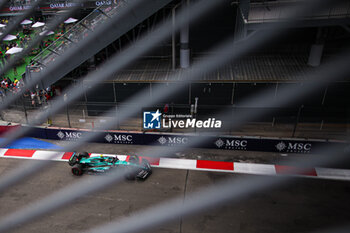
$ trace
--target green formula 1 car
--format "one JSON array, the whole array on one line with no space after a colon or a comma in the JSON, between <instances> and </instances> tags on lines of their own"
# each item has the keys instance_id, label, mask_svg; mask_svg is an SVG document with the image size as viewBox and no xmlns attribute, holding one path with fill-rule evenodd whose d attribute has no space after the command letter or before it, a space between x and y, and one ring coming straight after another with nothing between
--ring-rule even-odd
<instances>
[{"instance_id":1,"label":"green formula 1 car","mask_svg":"<svg viewBox=\"0 0 350 233\"><path fill-rule=\"evenodd\" d=\"M74 152L70 158L68 162L70 166L72 166L71 170L74 175L79 176L83 175L85 173L104 173L110 170L115 168L124 169L129 169L129 172L127 172L126 178L130 180L134 180L135 178L139 180L144 180L153 173L150 164L146 159L142 159L135 155L133 156L129 156L127 161L123 161L119 160L117 156L107 155L109 156L100 155L102 156L91 156L86 152L78 153Z\"/></svg>"}]
</instances>

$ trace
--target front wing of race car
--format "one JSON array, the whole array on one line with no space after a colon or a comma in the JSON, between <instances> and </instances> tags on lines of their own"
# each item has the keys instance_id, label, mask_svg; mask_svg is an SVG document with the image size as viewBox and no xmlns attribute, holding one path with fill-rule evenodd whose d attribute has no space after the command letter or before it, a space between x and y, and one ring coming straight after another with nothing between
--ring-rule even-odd
<instances>
[{"instance_id":1,"label":"front wing of race car","mask_svg":"<svg viewBox=\"0 0 350 233\"><path fill-rule=\"evenodd\" d=\"M142 159L142 166L137 173L136 176L137 179L145 180L146 178L152 174L152 169L148 161L144 159Z\"/></svg>"}]
</instances>

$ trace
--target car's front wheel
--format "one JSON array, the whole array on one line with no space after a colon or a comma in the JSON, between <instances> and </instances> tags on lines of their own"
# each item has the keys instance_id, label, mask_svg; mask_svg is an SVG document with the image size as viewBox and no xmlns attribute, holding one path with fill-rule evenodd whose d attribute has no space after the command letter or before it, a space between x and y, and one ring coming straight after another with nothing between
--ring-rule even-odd
<instances>
[{"instance_id":1,"label":"car's front wheel","mask_svg":"<svg viewBox=\"0 0 350 233\"><path fill-rule=\"evenodd\" d=\"M72 169L72 174L77 176L81 176L83 173L82 166L79 164L77 164L73 166Z\"/></svg>"}]
</instances>

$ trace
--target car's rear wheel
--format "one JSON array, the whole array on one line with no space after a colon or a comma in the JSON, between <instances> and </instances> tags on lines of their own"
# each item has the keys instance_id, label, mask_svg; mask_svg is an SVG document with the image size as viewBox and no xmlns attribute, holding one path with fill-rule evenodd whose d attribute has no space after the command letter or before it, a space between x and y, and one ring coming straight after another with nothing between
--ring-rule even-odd
<instances>
[{"instance_id":1,"label":"car's rear wheel","mask_svg":"<svg viewBox=\"0 0 350 233\"><path fill-rule=\"evenodd\" d=\"M81 176L83 173L82 166L78 164L77 164L73 166L71 172L72 170L72 174L77 176Z\"/></svg>"}]
</instances>

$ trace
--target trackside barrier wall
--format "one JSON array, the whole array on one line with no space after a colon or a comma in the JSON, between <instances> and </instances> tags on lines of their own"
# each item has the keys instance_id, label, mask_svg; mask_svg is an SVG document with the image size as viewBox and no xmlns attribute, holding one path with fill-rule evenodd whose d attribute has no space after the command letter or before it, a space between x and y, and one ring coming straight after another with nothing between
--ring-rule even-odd
<instances>
[{"instance_id":1,"label":"trackside barrier wall","mask_svg":"<svg viewBox=\"0 0 350 233\"><path fill-rule=\"evenodd\" d=\"M209 136L209 140L204 143L197 146L197 148L230 150L247 151L256 151L282 153L296 153L311 154L319 148L327 146L337 145L349 150L350 146L349 142L339 141L311 140L301 139L277 138L247 137L222 136ZM185 145L191 142L196 137L204 137L200 135L152 133L126 132L112 131L104 131L100 137L96 138L92 142L100 143L115 144L151 145L158 146L168 146ZM53 128L35 127L27 136L36 138L58 140L73 141L78 140L85 134L91 134L92 132L88 130L76 130L61 128Z\"/></svg>"}]
</instances>

